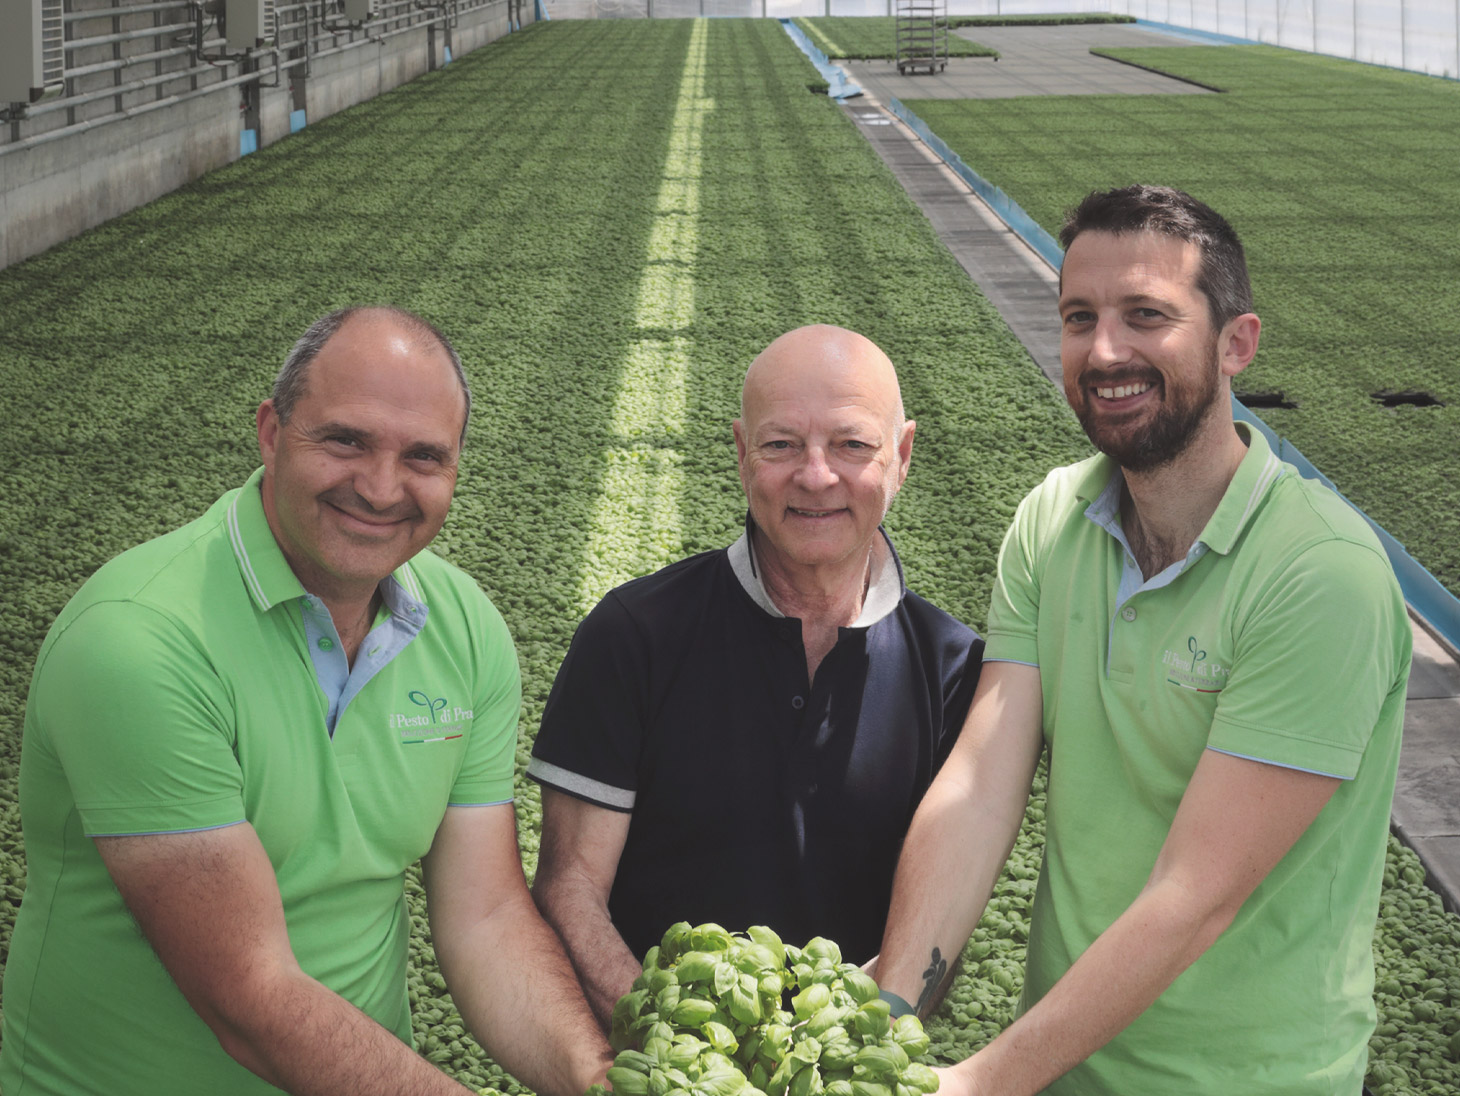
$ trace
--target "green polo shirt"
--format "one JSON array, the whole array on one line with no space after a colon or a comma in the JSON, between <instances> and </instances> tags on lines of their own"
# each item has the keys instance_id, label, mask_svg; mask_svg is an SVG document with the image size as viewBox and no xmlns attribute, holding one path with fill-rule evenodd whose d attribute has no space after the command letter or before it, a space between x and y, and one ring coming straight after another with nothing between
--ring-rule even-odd
<instances>
[{"instance_id":1,"label":"green polo shirt","mask_svg":"<svg viewBox=\"0 0 1460 1096\"><path fill-rule=\"evenodd\" d=\"M1258 888L1222 937L1122 1034L1047 1090L1060 1096L1169 1092L1192 1096L1263 1092L1319 1096L1359 1093L1374 1021L1372 948L1412 642L1405 607L1390 566L1370 528L1340 498L1277 459L1261 435L1238 426L1250 449L1188 558L1145 582L1125 545L1118 518L1120 470L1103 455L1054 472L1023 501L1003 544L989 621L987 659L1025 662L1040 667L1045 739L1050 751L1046 851L1033 910L1022 1008L1035 1003L1135 898L1149 875L1195 766L1206 749L1340 777L1344 781L1315 822Z\"/></svg>"},{"instance_id":2,"label":"green polo shirt","mask_svg":"<svg viewBox=\"0 0 1460 1096\"><path fill-rule=\"evenodd\" d=\"M342 701L321 689L304 617L311 606L266 524L256 473L243 488L225 495L197 521L112 559L85 584L58 617L40 651L25 718L19 790L29 876L5 974L0 1086L6 1094L212 1095L277 1091L233 1061L182 997L130 918L96 851L92 836L187 831L250 822L276 871L292 948L304 970L409 1041L406 971L409 929L402 874L428 849L447 806L501 803L511 800L521 685L513 645L500 616L470 577L426 551L381 584L390 615L398 617L405 644ZM355 663L372 657L368 638Z\"/></svg>"}]
</instances>

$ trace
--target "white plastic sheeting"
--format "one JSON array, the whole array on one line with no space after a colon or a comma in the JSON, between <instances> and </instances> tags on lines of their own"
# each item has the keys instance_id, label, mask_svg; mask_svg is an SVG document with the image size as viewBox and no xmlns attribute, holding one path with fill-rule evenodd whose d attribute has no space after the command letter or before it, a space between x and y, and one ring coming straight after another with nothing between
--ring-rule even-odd
<instances>
[{"instance_id":1,"label":"white plastic sheeting","mask_svg":"<svg viewBox=\"0 0 1460 1096\"><path fill-rule=\"evenodd\" d=\"M1114 0L1104 9L1145 19L1318 53L1453 78L1460 76L1460 0Z\"/></svg>"},{"instance_id":2,"label":"white plastic sheeting","mask_svg":"<svg viewBox=\"0 0 1460 1096\"><path fill-rule=\"evenodd\" d=\"M1460 77L1460 0L1084 0L948 0L949 15L1033 14L1052 10L1106 12L1253 41L1452 78ZM545 6L553 18L744 16L783 18L826 15L851 16L892 14L891 0L546 0Z\"/></svg>"}]
</instances>

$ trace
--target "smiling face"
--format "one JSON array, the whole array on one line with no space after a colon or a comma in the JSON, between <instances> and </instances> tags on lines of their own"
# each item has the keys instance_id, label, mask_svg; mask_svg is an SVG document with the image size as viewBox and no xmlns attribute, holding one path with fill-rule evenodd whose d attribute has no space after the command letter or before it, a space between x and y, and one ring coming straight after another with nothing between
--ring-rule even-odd
<instances>
[{"instance_id":1,"label":"smiling face","mask_svg":"<svg viewBox=\"0 0 1460 1096\"><path fill-rule=\"evenodd\" d=\"M377 583L433 540L447 514L455 482L466 402L447 352L385 313L366 311L351 317L328 341L308 367L304 394L297 399L287 424L281 422L270 400L260 406L257 417L259 442L265 468L261 495L271 530L305 589L328 601L372 596Z\"/></svg>"},{"instance_id":2,"label":"smiling face","mask_svg":"<svg viewBox=\"0 0 1460 1096\"><path fill-rule=\"evenodd\" d=\"M1061 355L1066 398L1095 446L1131 472L1147 472L1172 462L1197 441L1231 423L1227 408L1230 377L1245 367L1256 347L1256 317L1248 313L1214 329L1205 295L1195 286L1201 254L1196 244L1149 231L1116 234L1091 230L1078 236L1068 247L1060 277Z\"/></svg>"},{"instance_id":3,"label":"smiling face","mask_svg":"<svg viewBox=\"0 0 1460 1096\"><path fill-rule=\"evenodd\" d=\"M796 330L776 340L755 360L746 376L741 417L734 424L740 475L752 518L761 535L756 545L769 564L785 569L845 565L864 568L878 527L908 471L915 424L903 421L896 377L891 363L870 340L842 328L815 326Z\"/></svg>"}]
</instances>

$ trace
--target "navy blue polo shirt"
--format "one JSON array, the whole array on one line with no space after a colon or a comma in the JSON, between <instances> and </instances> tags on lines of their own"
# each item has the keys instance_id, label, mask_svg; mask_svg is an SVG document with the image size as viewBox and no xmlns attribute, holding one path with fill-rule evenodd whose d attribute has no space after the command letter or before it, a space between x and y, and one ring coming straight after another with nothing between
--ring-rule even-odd
<instances>
[{"instance_id":1,"label":"navy blue polo shirt","mask_svg":"<svg viewBox=\"0 0 1460 1096\"><path fill-rule=\"evenodd\" d=\"M800 620L780 614L756 574L748 535L729 548L697 555L612 590L581 623L554 683L527 773L538 782L612 810L629 812L632 819L608 903L613 922L635 955L642 956L675 921L716 922L736 931L764 923L797 945L818 934L838 941L847 960L862 963L879 950L898 852L919 800L957 737L975 689L984 643L970 628L905 589L899 560L884 535L885 550L857 622L845 628L809 683Z\"/></svg>"}]
</instances>

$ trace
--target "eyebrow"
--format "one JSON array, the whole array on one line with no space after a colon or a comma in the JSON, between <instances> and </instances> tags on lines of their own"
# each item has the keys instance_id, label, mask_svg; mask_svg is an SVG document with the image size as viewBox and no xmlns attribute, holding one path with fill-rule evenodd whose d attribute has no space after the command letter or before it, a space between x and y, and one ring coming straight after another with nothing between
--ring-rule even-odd
<instances>
[{"instance_id":1,"label":"eyebrow","mask_svg":"<svg viewBox=\"0 0 1460 1096\"><path fill-rule=\"evenodd\" d=\"M880 441L886 436L887 428L885 424L866 423L857 423L850 420L843 420L833 424L829 431L830 435L834 437L874 435ZM769 436L785 436L800 437L805 432L800 429L783 424L769 421L758 425L751 437L755 440L761 440Z\"/></svg>"},{"instance_id":2,"label":"eyebrow","mask_svg":"<svg viewBox=\"0 0 1460 1096\"><path fill-rule=\"evenodd\" d=\"M1118 299L1115 303L1125 307L1144 304L1156 304L1166 308L1175 307L1175 302L1170 298L1150 293L1132 293ZM1059 297L1058 307L1062 309L1070 307L1093 307L1091 300L1083 296Z\"/></svg>"},{"instance_id":3,"label":"eyebrow","mask_svg":"<svg viewBox=\"0 0 1460 1096\"><path fill-rule=\"evenodd\" d=\"M313 440L319 440L332 436L343 436L372 446L377 437L371 432L340 422L327 422L310 428L302 428L305 435ZM451 448L435 442L417 440L407 444L403 449L409 452L423 452L443 461L452 460L453 452Z\"/></svg>"}]
</instances>

